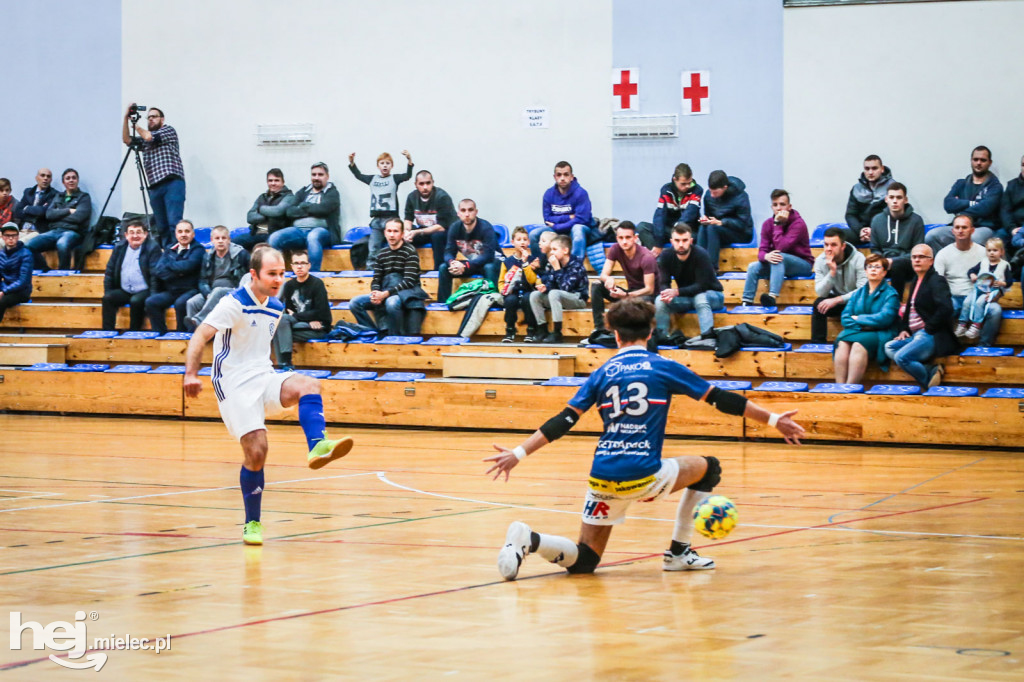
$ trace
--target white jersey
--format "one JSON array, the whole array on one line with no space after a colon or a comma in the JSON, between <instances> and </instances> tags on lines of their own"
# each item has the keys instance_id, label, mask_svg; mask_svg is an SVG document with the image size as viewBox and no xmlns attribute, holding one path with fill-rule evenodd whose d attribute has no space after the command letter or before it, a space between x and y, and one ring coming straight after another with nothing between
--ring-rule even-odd
<instances>
[{"instance_id":1,"label":"white jersey","mask_svg":"<svg viewBox=\"0 0 1024 682\"><path fill-rule=\"evenodd\" d=\"M242 286L222 298L212 312L203 321L218 330L214 340L214 358L212 370L212 382L219 402L225 399L225 387L236 387L257 376L275 372L270 357L271 342L285 307L276 297L268 297L262 304L258 303L249 286Z\"/></svg>"}]
</instances>

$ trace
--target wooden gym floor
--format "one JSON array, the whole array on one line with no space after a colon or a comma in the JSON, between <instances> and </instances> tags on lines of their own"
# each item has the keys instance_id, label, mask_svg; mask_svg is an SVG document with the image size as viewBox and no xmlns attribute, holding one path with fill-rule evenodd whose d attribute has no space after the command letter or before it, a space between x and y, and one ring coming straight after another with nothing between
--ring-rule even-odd
<instances>
[{"instance_id":1,"label":"wooden gym floor","mask_svg":"<svg viewBox=\"0 0 1024 682\"><path fill-rule=\"evenodd\" d=\"M0 415L0 600L24 622L73 621L76 611L87 612L88 637L171 635L171 651L112 651L100 674L107 679L530 679L1020 679L1024 673L1024 535L1024 462L1019 453L670 440L664 455L715 454L724 462L723 493L737 502L741 524L726 541L695 543L719 565L713 572L663 573L659 554L668 544L677 499L632 507L630 521L616 529L597 575L571 577L534 555L528 558L516 583L502 583L493 564L508 523L520 518L537 530L575 536L593 437L568 437L524 462L506 485L482 476L491 441L514 445L522 435L375 429L352 430L358 445L347 458L316 473L304 467L304 443L298 426L273 426L263 514L267 544L258 549L240 544L239 451L219 422ZM32 647L32 632L25 631L21 650L12 651L4 631L0 679L40 680L69 674Z\"/></svg>"}]
</instances>

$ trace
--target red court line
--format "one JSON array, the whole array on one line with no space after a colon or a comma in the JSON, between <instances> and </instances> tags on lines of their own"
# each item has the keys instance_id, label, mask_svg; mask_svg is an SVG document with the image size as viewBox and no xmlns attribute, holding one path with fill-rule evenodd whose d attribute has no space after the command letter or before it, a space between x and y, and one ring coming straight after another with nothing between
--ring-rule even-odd
<instances>
[{"instance_id":1,"label":"red court line","mask_svg":"<svg viewBox=\"0 0 1024 682\"><path fill-rule=\"evenodd\" d=\"M380 600L345 606L323 609L284 616L278 616L186 633L170 635L172 640L239 629L251 626L364 608L384 605L460 592L485 587L504 584L504 580L490 582ZM986 500L990 498L983 497L940 505L828 523L807 527L790 529L728 541L715 542L715 546L734 544L822 528L940 509ZM632 563L662 556L660 552L599 564L604 568ZM12 669L48 660L48 656L0 665L0 671ZM520 580L541 578L565 574L561 571L527 577ZM89 649L85 653L99 650ZM704 545L698 548L708 547Z\"/></svg>"}]
</instances>

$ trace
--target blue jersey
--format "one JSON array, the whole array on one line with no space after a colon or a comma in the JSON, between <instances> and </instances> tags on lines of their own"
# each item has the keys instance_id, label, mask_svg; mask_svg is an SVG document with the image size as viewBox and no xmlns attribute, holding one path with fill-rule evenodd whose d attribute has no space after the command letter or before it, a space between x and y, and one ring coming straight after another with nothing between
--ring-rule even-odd
<instances>
[{"instance_id":1,"label":"blue jersey","mask_svg":"<svg viewBox=\"0 0 1024 682\"><path fill-rule=\"evenodd\" d=\"M699 401L711 385L683 365L659 356L635 345L621 350L594 373L569 402L570 406L585 411L596 403L599 407L604 426L604 432L597 446L591 472L592 477L613 481L633 480L654 474L659 470L666 423L672 395L679 393Z\"/></svg>"}]
</instances>

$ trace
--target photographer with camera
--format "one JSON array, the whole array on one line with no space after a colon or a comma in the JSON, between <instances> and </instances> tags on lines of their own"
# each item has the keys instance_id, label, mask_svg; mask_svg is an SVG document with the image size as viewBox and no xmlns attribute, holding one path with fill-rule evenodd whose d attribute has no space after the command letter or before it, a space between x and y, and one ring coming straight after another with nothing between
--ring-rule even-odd
<instances>
[{"instance_id":1,"label":"photographer with camera","mask_svg":"<svg viewBox=\"0 0 1024 682\"><path fill-rule=\"evenodd\" d=\"M164 114L159 108L151 107L146 115L147 123L145 127L138 123L141 113L147 108L132 103L126 111L123 124L123 141L125 145L142 151L145 171L153 214L152 232L163 244L170 245L176 242L173 229L183 217L186 189L183 166L180 155L178 137L174 128L164 124Z\"/></svg>"}]
</instances>

